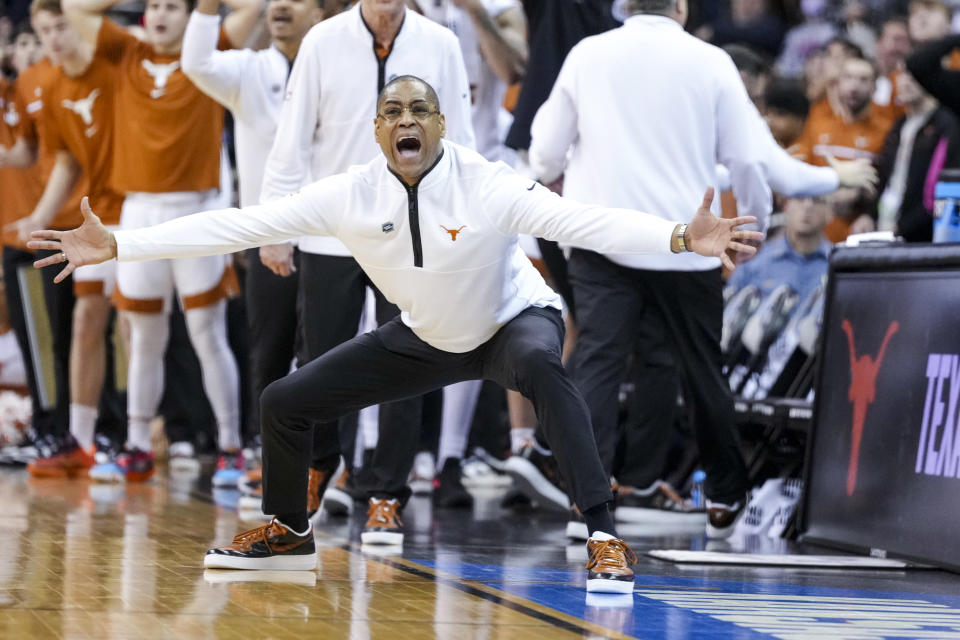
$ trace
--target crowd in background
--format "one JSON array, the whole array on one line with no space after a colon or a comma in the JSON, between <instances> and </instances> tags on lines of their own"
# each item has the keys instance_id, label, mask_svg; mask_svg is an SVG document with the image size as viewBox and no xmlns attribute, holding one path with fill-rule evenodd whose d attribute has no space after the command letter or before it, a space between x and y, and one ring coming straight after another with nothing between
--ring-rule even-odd
<instances>
[{"instance_id":1,"label":"crowd in background","mask_svg":"<svg viewBox=\"0 0 960 640\"><path fill-rule=\"evenodd\" d=\"M756 257L740 265L726 284L736 290L753 284L765 295L786 283L804 300L823 282L832 245L856 233L886 231L909 242L930 242L934 236L934 188L942 171L960 166L960 82L960 36L960 4L957 0L691 0L685 30L729 53L749 96L777 144L798 160L836 172L817 193L778 193L773 180L773 211L766 241ZM1 431L6 462L27 463L41 475L50 471L41 460L58 460L76 447L90 451L87 469L128 458L110 478L153 475L153 458L129 458L131 449L160 452L166 439L173 468L194 470L198 454L218 453L218 471L251 471L220 476L257 498L257 396L267 384L249 367L263 336L247 334L254 301L237 289L223 305L223 335L240 370L234 381L238 418L228 418L230 394L208 402L198 390L211 392L207 363L217 358L193 355L197 331L184 298L161 318L169 338L155 356L166 363L159 409L166 435L127 437L128 415L147 422L155 416L129 410L126 353L131 348L124 321L105 311L93 339L106 343L102 379L92 392L99 400L78 402L75 389L92 355L78 355L76 307L84 291L51 285L52 273L30 273L24 243L32 227L19 223L37 212L54 163L41 142L39 155L23 149L21 118L33 118L31 96L22 91L37 66L52 63L31 25L31 5L19 0L0 0L0 41L3 76L0 86L0 197L8 319L0 327L22 327L23 338L0 334L0 385L31 394L33 425ZM408 5L467 39L462 56L473 99L473 133L477 150L563 192L563 177L538 173L531 132L537 112L550 94L567 54L581 39L618 28L632 4L611 0L419 0ZM419 406L420 423L405 427L404 439L416 443L409 480L414 493L434 493L438 506L465 507L473 501L463 485L497 484L510 475L517 481L504 503L570 508L565 489L531 408L518 395L479 382L468 389L426 395ZM653 439L665 453L641 464L631 456L638 436L630 431L649 414L635 406L651 377L638 374L619 396L617 457L609 463L620 486L624 517L649 518L649 509L680 516L703 514L703 505L683 496L693 478L674 474L674 464L691 445L668 436ZM365 499L363 468L374 465L378 416L367 411L339 431L345 470L322 484L339 494L344 512ZM243 203L244 177L236 141L244 122L237 110L198 80L199 88L230 107L219 149L181 148L181 154L212 153L221 163L217 203ZM576 347L578 301L561 247L529 239L524 249L566 301L569 352ZM271 42L270 20L262 20L259 2L225 2L235 14L245 9L256 14L229 45L262 49ZM330 347L314 347L303 327L329 331L302 317L293 321L290 351L279 366L311 359ZM287 259L237 255L234 265L244 283L257 268L282 273ZM109 15L139 38L146 37L139 23L142 2L114 5ZM684 391L670 362L652 364L659 391L671 398ZM735 215L738 205L723 167L717 168L718 207L725 216ZM350 3L330 0L267 0L267 4L316 2L325 20L350 9ZM317 255L301 245L297 252L301 293L308 270L303 255ZM72 208L96 175L73 180ZM364 325L383 313L367 300ZM639 353L621 353L624 369L641 359ZM77 224L80 216L55 218L61 229ZM340 313L339 308L313 309L308 317ZM672 414L649 419L671 428ZM92 427L76 432L76 420L86 420ZM117 188L126 194L150 189ZM241 171L237 189L233 166Z\"/></svg>"}]
</instances>

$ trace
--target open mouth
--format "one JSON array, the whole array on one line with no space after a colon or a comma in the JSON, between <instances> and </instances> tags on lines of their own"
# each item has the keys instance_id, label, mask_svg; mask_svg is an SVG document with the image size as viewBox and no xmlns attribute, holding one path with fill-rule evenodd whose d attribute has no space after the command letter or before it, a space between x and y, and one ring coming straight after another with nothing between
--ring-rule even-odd
<instances>
[{"instance_id":1,"label":"open mouth","mask_svg":"<svg viewBox=\"0 0 960 640\"><path fill-rule=\"evenodd\" d=\"M155 28L156 33L161 34L165 33L167 29L168 28L164 25L156 25Z\"/></svg>"},{"instance_id":2,"label":"open mouth","mask_svg":"<svg viewBox=\"0 0 960 640\"><path fill-rule=\"evenodd\" d=\"M421 143L417 138L409 136L404 136L399 139L396 144L397 153L400 158L416 158L418 155L421 148Z\"/></svg>"},{"instance_id":3,"label":"open mouth","mask_svg":"<svg viewBox=\"0 0 960 640\"><path fill-rule=\"evenodd\" d=\"M289 24L292 22L292 18L287 15L274 15L271 19L272 22L278 24Z\"/></svg>"}]
</instances>

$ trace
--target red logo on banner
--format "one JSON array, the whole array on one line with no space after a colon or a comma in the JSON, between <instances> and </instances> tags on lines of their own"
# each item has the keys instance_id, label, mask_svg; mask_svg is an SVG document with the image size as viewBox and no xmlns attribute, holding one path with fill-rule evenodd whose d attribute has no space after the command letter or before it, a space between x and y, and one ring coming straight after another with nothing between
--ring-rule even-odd
<instances>
[{"instance_id":1,"label":"red logo on banner","mask_svg":"<svg viewBox=\"0 0 960 640\"><path fill-rule=\"evenodd\" d=\"M859 452L867 410L875 399L876 381L889 341L899 328L899 323L895 320L889 325L876 358L865 354L857 358L853 328L849 320L844 318L842 327L848 339L851 379L848 397L853 406L852 440L846 487L847 495L852 495L856 486Z\"/></svg>"}]
</instances>

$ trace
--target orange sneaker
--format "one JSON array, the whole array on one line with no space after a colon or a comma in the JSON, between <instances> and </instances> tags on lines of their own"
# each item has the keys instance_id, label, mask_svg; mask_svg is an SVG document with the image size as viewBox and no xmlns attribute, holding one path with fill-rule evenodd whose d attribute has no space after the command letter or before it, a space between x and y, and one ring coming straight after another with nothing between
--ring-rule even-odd
<instances>
[{"instance_id":1,"label":"orange sneaker","mask_svg":"<svg viewBox=\"0 0 960 640\"><path fill-rule=\"evenodd\" d=\"M369 500L368 517L364 530L361 535L362 544L402 545L403 541L402 522L400 515L401 506L397 499L379 499L371 497Z\"/></svg>"},{"instance_id":2,"label":"orange sneaker","mask_svg":"<svg viewBox=\"0 0 960 640\"><path fill-rule=\"evenodd\" d=\"M90 469L95 463L94 454L94 448L87 450L78 445L68 450L61 451L48 457L41 457L27 464L27 469L31 476L39 478L70 478L87 477Z\"/></svg>"},{"instance_id":3,"label":"orange sneaker","mask_svg":"<svg viewBox=\"0 0 960 640\"><path fill-rule=\"evenodd\" d=\"M587 583L587 592L632 594L634 586L634 574L631 568L638 560L635 554L624 541L604 533L597 532L588 540L587 545L589 560L585 568L588 572Z\"/></svg>"}]
</instances>

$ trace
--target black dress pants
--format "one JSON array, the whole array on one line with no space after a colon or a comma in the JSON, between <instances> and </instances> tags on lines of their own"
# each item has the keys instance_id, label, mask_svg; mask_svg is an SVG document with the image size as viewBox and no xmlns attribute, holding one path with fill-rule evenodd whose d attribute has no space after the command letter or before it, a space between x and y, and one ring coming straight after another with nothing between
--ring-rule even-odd
<instances>
[{"instance_id":1,"label":"black dress pants","mask_svg":"<svg viewBox=\"0 0 960 640\"><path fill-rule=\"evenodd\" d=\"M684 389L694 434L706 474L705 493L711 500L731 504L743 498L748 488L746 470L734 430L733 398L726 379L722 376L720 344L723 305L720 269L705 271L660 271L632 269L618 265L599 254L574 249L569 262L569 273L578 307L578 342L572 356L574 378L588 405L605 471L611 472L617 443L617 400L620 385L627 373L628 355L634 352L642 363L648 355L637 351L660 335L670 349ZM675 394L663 395L663 390L637 389L636 394L646 394L646 403L675 403ZM663 460L649 460L635 443L636 459L626 461L627 466L658 467Z\"/></svg>"},{"instance_id":2,"label":"black dress pants","mask_svg":"<svg viewBox=\"0 0 960 640\"><path fill-rule=\"evenodd\" d=\"M259 255L259 249L249 249L247 253L247 268L245 278L245 290L249 335L248 339L249 353L251 403L248 430L250 437L259 433L259 398L266 386L289 373L296 349L298 320L297 312L299 272L295 272L288 276L279 276L263 265ZM299 265L299 251L295 250L294 263Z\"/></svg>"},{"instance_id":3,"label":"black dress pants","mask_svg":"<svg viewBox=\"0 0 960 640\"><path fill-rule=\"evenodd\" d=\"M379 293L353 258L304 253L300 257L301 276L299 289L304 362L312 361L356 336L361 320L367 287L373 288L377 297L376 308L377 323L381 325L397 317L400 311ZM404 398L401 402L381 404L379 412L379 439L391 445L376 448L370 463L360 478L360 486L374 493L392 496L405 503L410 495L407 480L418 448L423 402L422 397ZM342 453L349 468L352 464L357 428L357 415L347 412L337 416L339 428L333 429L328 425L318 425L313 444L313 460L322 461Z\"/></svg>"},{"instance_id":4,"label":"black dress pants","mask_svg":"<svg viewBox=\"0 0 960 640\"><path fill-rule=\"evenodd\" d=\"M52 338L53 364L56 392L50 434L62 440L69 432L69 410L70 398L69 375L69 360L72 337L73 311L75 300L72 275L60 283L53 282L57 269L49 269L42 272L43 293L46 304ZM53 251L39 251L35 254L37 259L57 253Z\"/></svg>"},{"instance_id":5,"label":"black dress pants","mask_svg":"<svg viewBox=\"0 0 960 640\"><path fill-rule=\"evenodd\" d=\"M330 422L367 406L415 397L443 386L470 379L490 379L529 398L576 503L583 511L612 500L608 479L599 460L586 405L564 369L560 359L564 332L562 317L557 310L530 307L501 328L492 338L468 353L452 353L439 350L421 340L397 318L371 332L352 339L268 387L261 398L264 469L264 511L271 513L298 512L304 508L313 424L321 423L317 428L331 430ZM417 442L417 433L381 433L379 450L407 446L403 441Z\"/></svg>"}]
</instances>

